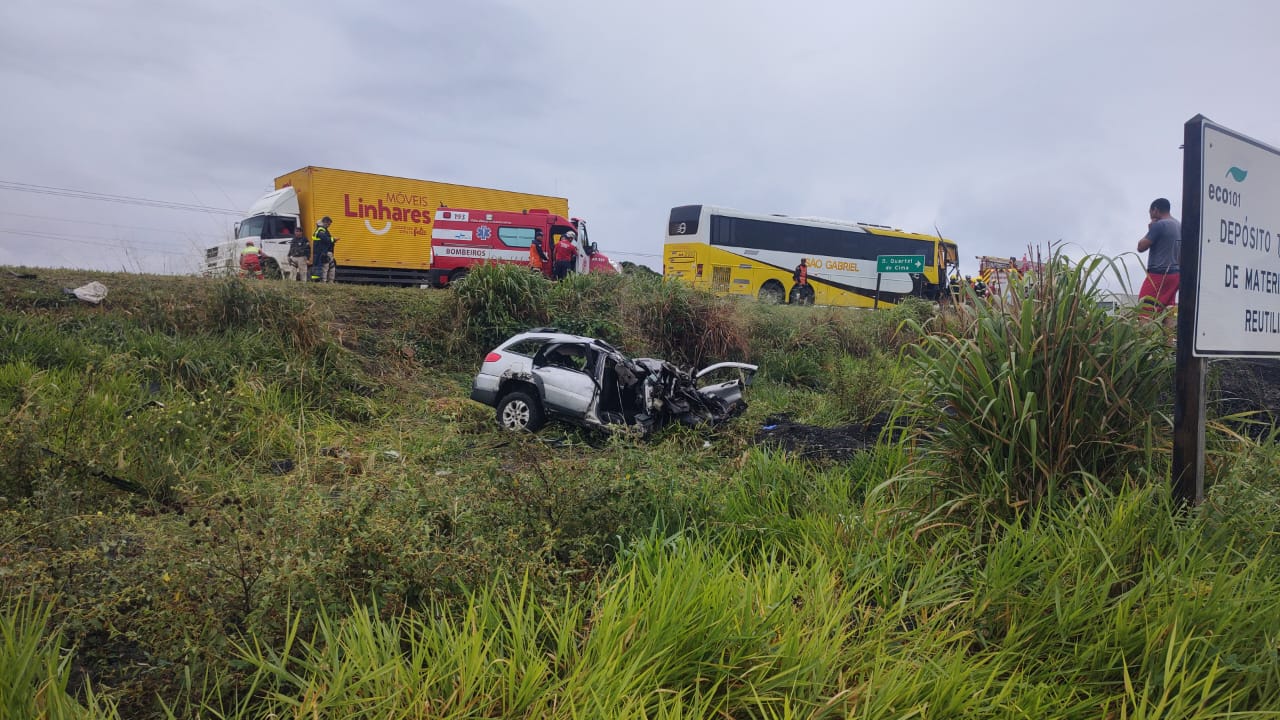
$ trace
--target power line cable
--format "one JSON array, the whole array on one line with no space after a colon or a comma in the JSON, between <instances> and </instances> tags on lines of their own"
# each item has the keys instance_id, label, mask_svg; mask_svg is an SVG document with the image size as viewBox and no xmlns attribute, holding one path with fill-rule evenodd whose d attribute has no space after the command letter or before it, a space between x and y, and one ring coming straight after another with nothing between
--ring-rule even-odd
<instances>
[{"instance_id":1,"label":"power line cable","mask_svg":"<svg viewBox=\"0 0 1280 720\"><path fill-rule=\"evenodd\" d=\"M130 196L118 195L66 188L38 185L4 180L0 180L0 189L62 197L92 200L121 204L134 205L167 209L215 213L237 216L241 215L242 211L196 204L175 202Z\"/></svg>"},{"instance_id":2,"label":"power line cable","mask_svg":"<svg viewBox=\"0 0 1280 720\"><path fill-rule=\"evenodd\" d=\"M101 242L104 238L97 238L98 241L51 233L46 233L0 228L0 234L28 237L46 240L53 240L88 245L107 247L119 250L140 249L155 253L179 256L187 256L191 253L178 252L171 250L164 250L154 246L146 246L138 243L116 242Z\"/></svg>"},{"instance_id":3,"label":"power line cable","mask_svg":"<svg viewBox=\"0 0 1280 720\"><path fill-rule=\"evenodd\" d=\"M4 215L34 219L71 223L93 225L116 228L173 233L173 228L160 228L91 221L49 216L4 211L0 211L0 215ZM200 232L184 230L183 233L197 236L222 238L227 236L223 233Z\"/></svg>"}]
</instances>

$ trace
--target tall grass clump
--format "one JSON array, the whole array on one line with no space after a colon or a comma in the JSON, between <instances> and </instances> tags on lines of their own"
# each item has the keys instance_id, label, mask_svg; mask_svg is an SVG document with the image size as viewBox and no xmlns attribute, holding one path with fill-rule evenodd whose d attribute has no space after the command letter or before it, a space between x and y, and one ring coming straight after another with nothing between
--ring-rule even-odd
<instances>
[{"instance_id":1,"label":"tall grass clump","mask_svg":"<svg viewBox=\"0 0 1280 720\"><path fill-rule=\"evenodd\" d=\"M620 343L623 339L622 324L619 314L619 300L626 285L632 280L627 276L616 274L582 274L572 273L559 282L552 283L548 298L551 322L553 326L570 333L600 338L612 343Z\"/></svg>"},{"instance_id":2,"label":"tall grass clump","mask_svg":"<svg viewBox=\"0 0 1280 720\"><path fill-rule=\"evenodd\" d=\"M62 647L63 638L59 632L50 632L52 606L28 595L23 597L11 597L0 611L0 720L24 720L28 718L46 718L50 720L75 719L98 717L117 717L113 707L97 704L92 692L88 694L92 712L78 703L67 691L72 672L72 655Z\"/></svg>"},{"instance_id":3,"label":"tall grass clump","mask_svg":"<svg viewBox=\"0 0 1280 720\"><path fill-rule=\"evenodd\" d=\"M1208 489L1206 501L1199 509L1210 524L1229 533L1237 543L1251 550L1257 549L1273 558L1280 556L1280 500L1280 480L1274 471L1280 464L1280 445L1275 441L1280 438L1274 430L1264 443L1247 443L1235 459L1228 471Z\"/></svg>"},{"instance_id":4,"label":"tall grass clump","mask_svg":"<svg viewBox=\"0 0 1280 720\"><path fill-rule=\"evenodd\" d=\"M322 324L313 311L314 303L292 294L286 294L272 283L250 282L233 278L221 282L216 288L209 319L212 329L225 333L236 330L262 328L275 337L282 338L292 347L304 352L312 350L323 342L325 335Z\"/></svg>"},{"instance_id":5,"label":"tall grass clump","mask_svg":"<svg viewBox=\"0 0 1280 720\"><path fill-rule=\"evenodd\" d=\"M1055 249L1034 283L1014 283L1007 296L981 300L970 295L972 321L958 324L959 334L947 331L926 336L909 356L923 380L916 408L924 416L920 424L931 437L931 452L942 461L940 484L962 495L981 495L983 500L1003 500L1013 508L1081 490L1091 478L1113 489L1150 462L1154 446L1161 445L1163 396L1171 389L1173 356L1157 327L1109 316L1097 301L1102 280L1111 272L1122 283L1121 265L1097 255L1074 262Z\"/></svg>"},{"instance_id":6,"label":"tall grass clump","mask_svg":"<svg viewBox=\"0 0 1280 720\"><path fill-rule=\"evenodd\" d=\"M833 308L787 307L753 303L745 307L752 354L750 361L760 365L762 378L782 384L817 390L823 387L828 377L826 366L837 353L857 354L862 351L850 352L847 346L838 341L841 337L856 338L861 334L849 326L860 327L861 323L854 322L849 311Z\"/></svg>"},{"instance_id":7,"label":"tall grass clump","mask_svg":"<svg viewBox=\"0 0 1280 720\"><path fill-rule=\"evenodd\" d=\"M845 599L826 565L801 566L767 557L746 568L732 550L711 548L680 536L643 540L630 548L620 569L587 598L540 597L529 584L501 583L475 594L461 614L404 615L387 621L360 607L344 620L320 616L314 635L304 636L295 620L281 648L245 643L239 654L254 673L243 702L228 717L637 718L663 717L673 701L685 710L667 717L764 717L789 701L803 705L809 718L831 690L839 666L829 658L847 636Z\"/></svg>"},{"instance_id":8,"label":"tall grass clump","mask_svg":"<svg viewBox=\"0 0 1280 720\"><path fill-rule=\"evenodd\" d=\"M847 337L847 330L840 335L842 344L846 347L862 348L862 352L853 354L863 355L877 351L896 351L917 341L922 334L921 330L935 315L935 303L920 298L908 297L890 308L870 312L862 311L863 320L857 328L857 338Z\"/></svg>"},{"instance_id":9,"label":"tall grass clump","mask_svg":"<svg viewBox=\"0 0 1280 720\"><path fill-rule=\"evenodd\" d=\"M456 328L464 329L466 340L474 345L467 350L482 352L515 333L549 323L548 300L551 282L524 266L509 264L483 264L472 269L465 278L453 287L454 320Z\"/></svg>"},{"instance_id":10,"label":"tall grass clump","mask_svg":"<svg viewBox=\"0 0 1280 720\"><path fill-rule=\"evenodd\" d=\"M741 360L747 356L748 338L746 325L732 301L693 288L683 282L668 282L657 276L633 276L625 294L620 301L620 318L628 333L625 341L631 352L645 352L677 363L699 367L714 361Z\"/></svg>"}]
</instances>

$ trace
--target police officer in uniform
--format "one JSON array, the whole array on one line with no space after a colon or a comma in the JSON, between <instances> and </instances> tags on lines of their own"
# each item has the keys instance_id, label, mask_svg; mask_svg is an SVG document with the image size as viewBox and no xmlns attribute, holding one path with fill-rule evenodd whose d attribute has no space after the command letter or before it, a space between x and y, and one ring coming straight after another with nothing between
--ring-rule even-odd
<instances>
[{"instance_id":1,"label":"police officer in uniform","mask_svg":"<svg viewBox=\"0 0 1280 720\"><path fill-rule=\"evenodd\" d=\"M311 246L301 227L296 227L289 247L288 258L289 272L287 278L295 281L306 282L310 262Z\"/></svg>"},{"instance_id":2,"label":"police officer in uniform","mask_svg":"<svg viewBox=\"0 0 1280 720\"><path fill-rule=\"evenodd\" d=\"M312 275L312 280L320 282L334 282L336 264L334 260L334 248L337 241L330 233L329 228L332 222L330 217L324 215L318 223L313 238L312 254L313 258Z\"/></svg>"}]
</instances>

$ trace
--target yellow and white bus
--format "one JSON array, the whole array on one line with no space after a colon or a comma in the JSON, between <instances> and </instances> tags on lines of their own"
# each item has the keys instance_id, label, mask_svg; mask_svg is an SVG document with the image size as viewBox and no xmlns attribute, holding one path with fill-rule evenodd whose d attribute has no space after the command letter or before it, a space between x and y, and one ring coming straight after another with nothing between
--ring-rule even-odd
<instances>
[{"instance_id":1,"label":"yellow and white bus","mask_svg":"<svg viewBox=\"0 0 1280 720\"><path fill-rule=\"evenodd\" d=\"M881 278L879 295L881 304L892 304L912 296L941 301L947 294L948 281L959 274L957 244L936 236L908 233L882 226L825 219L756 214L705 205L685 205L671 209L664 251L664 277L682 280L717 294L756 297L765 302L817 303L822 305L872 307L876 297L878 255L919 255L925 257L923 273L884 273ZM803 258L811 291L798 290L792 274Z\"/></svg>"}]
</instances>

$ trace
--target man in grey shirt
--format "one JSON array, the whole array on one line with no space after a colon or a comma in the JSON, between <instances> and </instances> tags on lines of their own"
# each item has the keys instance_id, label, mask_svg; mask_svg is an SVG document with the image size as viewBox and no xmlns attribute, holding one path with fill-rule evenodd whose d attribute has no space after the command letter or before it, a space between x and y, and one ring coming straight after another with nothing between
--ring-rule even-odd
<instances>
[{"instance_id":1,"label":"man in grey shirt","mask_svg":"<svg viewBox=\"0 0 1280 720\"><path fill-rule=\"evenodd\" d=\"M1180 222L1170 216L1171 206L1169 199L1159 198L1152 202L1149 211L1150 222L1147 234L1138 242L1137 249L1139 253L1150 251L1147 264L1147 274L1140 291L1141 315L1148 319L1154 314L1176 305L1176 298L1179 286L1181 230Z\"/></svg>"}]
</instances>

